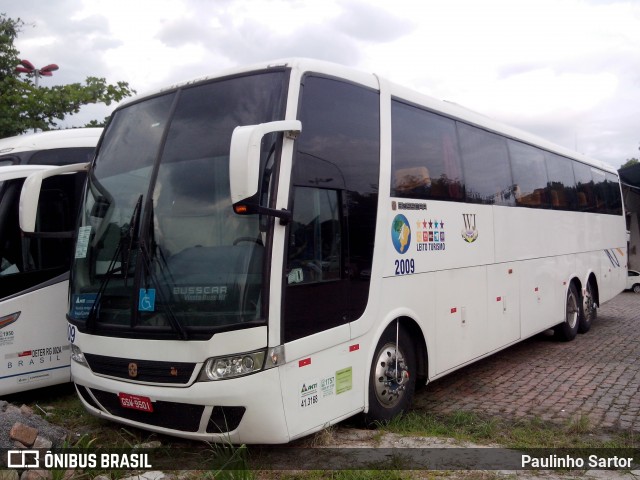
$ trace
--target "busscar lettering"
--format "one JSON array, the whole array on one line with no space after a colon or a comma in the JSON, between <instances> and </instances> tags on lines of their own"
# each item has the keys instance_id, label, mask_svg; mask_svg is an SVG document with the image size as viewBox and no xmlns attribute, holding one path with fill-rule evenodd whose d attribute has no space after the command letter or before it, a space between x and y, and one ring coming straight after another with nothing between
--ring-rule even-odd
<instances>
[{"instance_id":1,"label":"busscar lettering","mask_svg":"<svg viewBox=\"0 0 640 480\"><path fill-rule=\"evenodd\" d=\"M188 301L225 301L228 292L226 286L181 286L173 288L173 294L177 296L182 296L183 300Z\"/></svg>"}]
</instances>

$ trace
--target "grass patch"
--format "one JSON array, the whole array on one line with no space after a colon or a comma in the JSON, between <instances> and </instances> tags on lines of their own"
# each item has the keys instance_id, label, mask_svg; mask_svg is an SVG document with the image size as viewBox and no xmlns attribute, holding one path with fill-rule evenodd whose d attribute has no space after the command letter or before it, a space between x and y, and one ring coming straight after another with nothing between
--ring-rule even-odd
<instances>
[{"instance_id":1,"label":"grass patch","mask_svg":"<svg viewBox=\"0 0 640 480\"><path fill-rule=\"evenodd\" d=\"M509 448L636 448L638 444L637 435L632 432L615 432L610 435L595 435L588 417L582 416L570 419L563 426L537 418L509 421L499 418L484 416L469 412L458 412L448 415L436 415L419 412L410 412L402 416L397 417L390 422L380 426L381 430L402 435L452 438L457 441L474 443L482 445L495 444Z\"/></svg>"},{"instance_id":2,"label":"grass patch","mask_svg":"<svg viewBox=\"0 0 640 480\"><path fill-rule=\"evenodd\" d=\"M391 470L340 470L336 471L311 471L288 473L279 473L273 472L273 478L269 475L261 476L262 479L272 478L280 480L349 480L411 480L416 477L411 472ZM425 478L423 475L419 478Z\"/></svg>"},{"instance_id":3,"label":"grass patch","mask_svg":"<svg viewBox=\"0 0 640 480\"><path fill-rule=\"evenodd\" d=\"M510 477L502 476L495 472L479 471L469 471L465 472L459 471L414 471L404 470L400 471L396 470L354 470L350 471L311 471L287 473L279 472L261 472L257 478L261 480L431 480L451 478L469 480L492 480L499 479L503 480Z\"/></svg>"},{"instance_id":4,"label":"grass patch","mask_svg":"<svg viewBox=\"0 0 640 480\"><path fill-rule=\"evenodd\" d=\"M446 416L441 416L416 412L410 412L404 415L396 417L388 423L380 426L382 430L402 435L441 437L452 438L459 441L469 441L486 443L494 441L500 434L500 421L490 418L483 418L473 413L467 412L459 412Z\"/></svg>"}]
</instances>

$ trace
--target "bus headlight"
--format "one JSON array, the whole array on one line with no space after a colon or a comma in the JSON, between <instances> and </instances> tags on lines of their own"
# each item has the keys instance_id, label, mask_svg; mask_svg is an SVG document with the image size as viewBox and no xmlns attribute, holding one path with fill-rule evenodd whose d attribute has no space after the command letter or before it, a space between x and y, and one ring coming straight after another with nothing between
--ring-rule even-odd
<instances>
[{"instance_id":1,"label":"bus headlight","mask_svg":"<svg viewBox=\"0 0 640 480\"><path fill-rule=\"evenodd\" d=\"M71 346L71 359L77 363L82 364L80 365L88 366L87 362L81 350L77 345L73 344Z\"/></svg>"},{"instance_id":2,"label":"bus headlight","mask_svg":"<svg viewBox=\"0 0 640 480\"><path fill-rule=\"evenodd\" d=\"M258 371L262 369L264 365L265 355L265 350L252 352L236 355L223 357L211 358L206 361L199 379L201 381L216 380L220 380L247 375Z\"/></svg>"},{"instance_id":3,"label":"bus headlight","mask_svg":"<svg viewBox=\"0 0 640 480\"><path fill-rule=\"evenodd\" d=\"M279 346L267 350L260 350L242 354L211 358L206 361L197 381L210 381L221 380L243 376L251 374L261 370L275 367L284 363L284 346Z\"/></svg>"}]
</instances>

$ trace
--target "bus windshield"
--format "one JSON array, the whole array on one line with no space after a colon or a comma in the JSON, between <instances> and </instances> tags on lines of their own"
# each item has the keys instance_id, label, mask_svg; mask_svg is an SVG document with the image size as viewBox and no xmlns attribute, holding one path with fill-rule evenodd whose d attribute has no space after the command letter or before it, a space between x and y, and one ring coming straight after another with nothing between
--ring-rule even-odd
<instances>
[{"instance_id":1,"label":"bus windshield","mask_svg":"<svg viewBox=\"0 0 640 480\"><path fill-rule=\"evenodd\" d=\"M264 224L257 215L240 216L233 212L229 188L229 149L234 127L283 119L287 76L285 70L271 71L190 85L126 106L115 113L106 133L87 183L73 265L69 320L81 328L103 332L136 332L141 336L171 333L192 338L194 333L205 333L251 325L265 321L261 306L263 294ZM264 141L265 159L274 146Z\"/></svg>"}]
</instances>

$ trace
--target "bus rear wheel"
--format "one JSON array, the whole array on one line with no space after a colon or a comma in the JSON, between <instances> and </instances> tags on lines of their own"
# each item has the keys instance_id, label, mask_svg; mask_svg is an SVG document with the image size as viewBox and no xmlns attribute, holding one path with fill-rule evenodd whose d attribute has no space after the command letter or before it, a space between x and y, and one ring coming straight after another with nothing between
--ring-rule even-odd
<instances>
[{"instance_id":1,"label":"bus rear wheel","mask_svg":"<svg viewBox=\"0 0 640 480\"><path fill-rule=\"evenodd\" d=\"M597 317L597 304L595 303L594 292L594 288L591 281L589 281L585 290L580 315L578 329L578 333L585 333L589 331L593 323Z\"/></svg>"},{"instance_id":2,"label":"bus rear wheel","mask_svg":"<svg viewBox=\"0 0 640 480\"><path fill-rule=\"evenodd\" d=\"M567 294L565 312L565 321L554 328L556 337L563 341L571 341L576 337L579 325L580 309L580 301L578 291L575 285L572 283L569 287Z\"/></svg>"},{"instance_id":3,"label":"bus rear wheel","mask_svg":"<svg viewBox=\"0 0 640 480\"><path fill-rule=\"evenodd\" d=\"M368 396L369 400L369 411L364 415L365 423L368 427L376 426L376 423L389 421L397 415L407 410L411 402L415 388L416 378L416 358L415 347L405 329L395 323L387 328L379 340L371 365Z\"/></svg>"}]
</instances>

